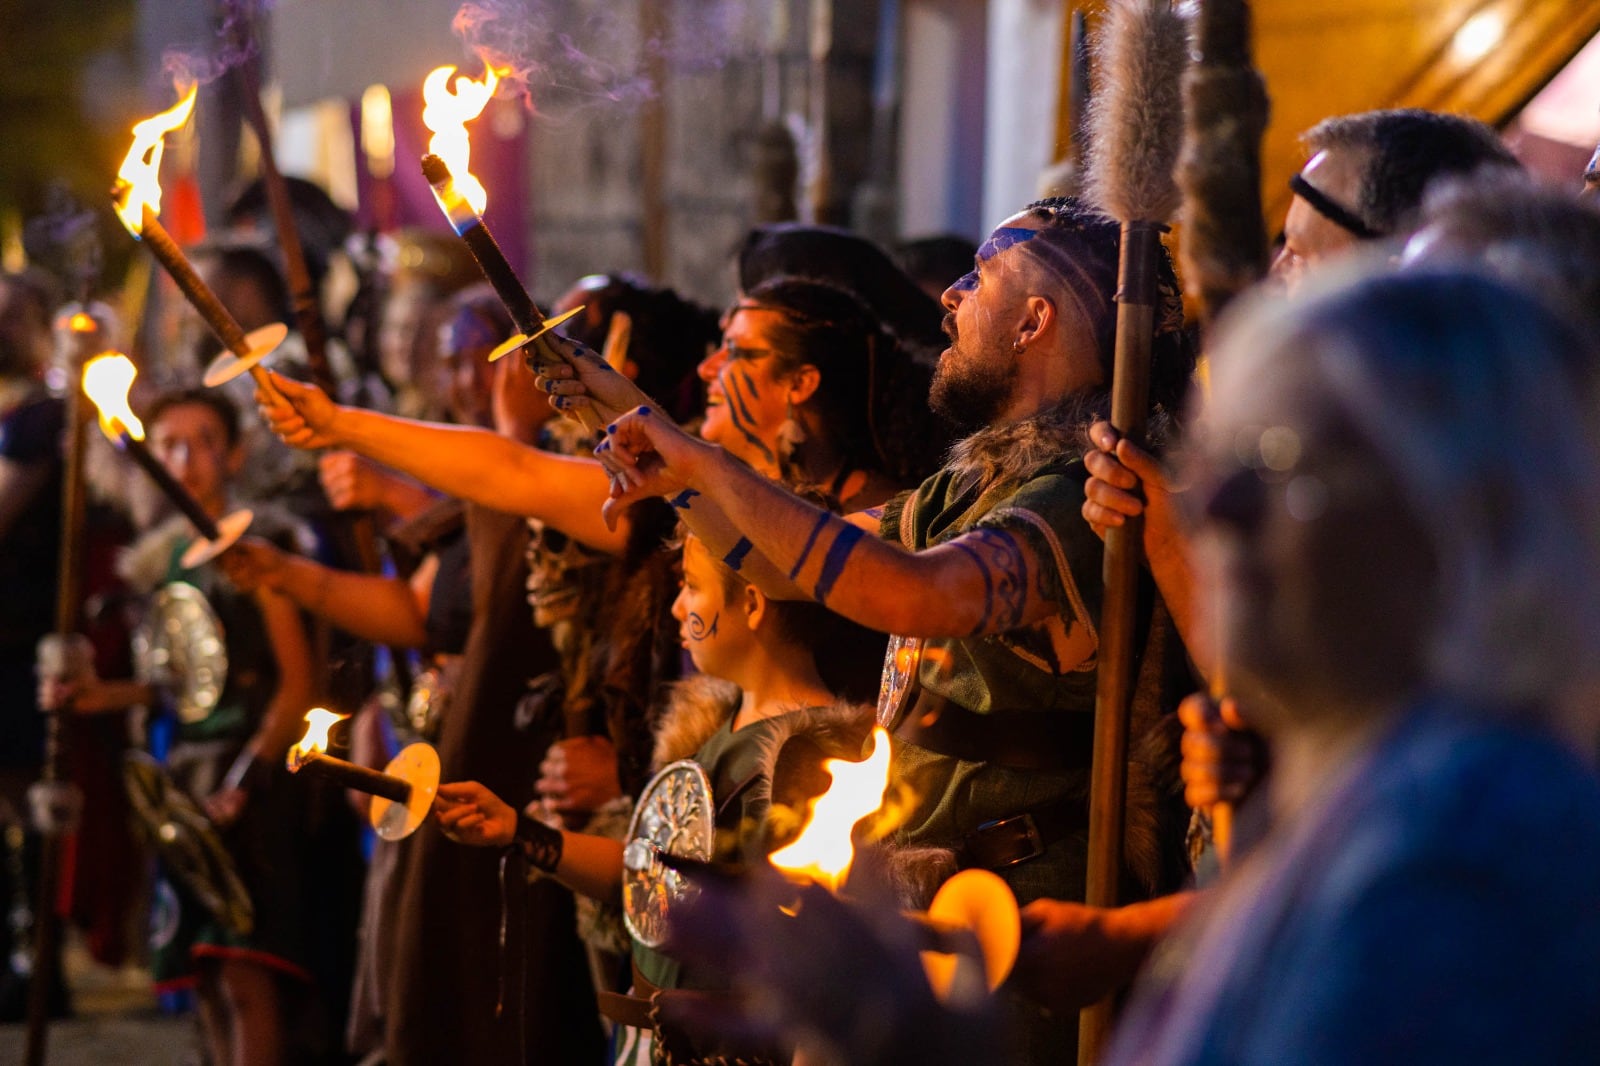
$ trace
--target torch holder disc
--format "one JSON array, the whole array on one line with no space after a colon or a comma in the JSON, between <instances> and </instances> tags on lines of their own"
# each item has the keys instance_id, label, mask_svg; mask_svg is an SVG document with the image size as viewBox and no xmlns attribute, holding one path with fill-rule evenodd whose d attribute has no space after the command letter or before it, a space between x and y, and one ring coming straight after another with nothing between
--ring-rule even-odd
<instances>
[{"instance_id":1,"label":"torch holder disc","mask_svg":"<svg viewBox=\"0 0 1600 1066\"><path fill-rule=\"evenodd\" d=\"M250 332L245 338L246 353L226 351L213 360L204 373L203 384L207 387L216 387L230 381L253 368L280 345L289 333L285 323L273 323Z\"/></svg>"},{"instance_id":2,"label":"torch holder disc","mask_svg":"<svg viewBox=\"0 0 1600 1066\"><path fill-rule=\"evenodd\" d=\"M567 321L583 310L585 305L580 305L552 318L544 320L536 333L530 336L520 333L513 335L494 349L488 357L488 362L493 363L510 353L526 346Z\"/></svg>"},{"instance_id":3,"label":"torch holder disc","mask_svg":"<svg viewBox=\"0 0 1600 1066\"><path fill-rule=\"evenodd\" d=\"M379 836L388 841L403 839L416 830L431 810L440 777L440 761L435 749L428 744L419 742L407 746L389 762L384 771L387 775L405 780L412 788L406 803L397 803L380 796L373 796L370 807L370 821Z\"/></svg>"},{"instance_id":4,"label":"torch holder disc","mask_svg":"<svg viewBox=\"0 0 1600 1066\"><path fill-rule=\"evenodd\" d=\"M239 509L218 520L219 537L214 540L201 537L192 542L180 558L180 566L184 569L194 569L213 560L233 545L248 529L253 519L253 512L248 509Z\"/></svg>"},{"instance_id":5,"label":"torch holder disc","mask_svg":"<svg viewBox=\"0 0 1600 1066\"><path fill-rule=\"evenodd\" d=\"M949 879L936 894L926 913L932 923L971 931L982 957L974 960L961 955L923 951L921 956L930 985L941 1002L965 1001L985 990L992 992L1007 978L1016 960L1021 936L1020 913L1014 894L1004 880L988 870L975 868L962 871Z\"/></svg>"}]
</instances>

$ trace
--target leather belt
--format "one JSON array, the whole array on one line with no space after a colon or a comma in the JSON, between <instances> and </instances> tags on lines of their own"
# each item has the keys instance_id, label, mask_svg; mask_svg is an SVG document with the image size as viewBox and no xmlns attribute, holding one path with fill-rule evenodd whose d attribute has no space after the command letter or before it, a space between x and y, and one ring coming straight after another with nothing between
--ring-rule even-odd
<instances>
[{"instance_id":1,"label":"leather belt","mask_svg":"<svg viewBox=\"0 0 1600 1066\"><path fill-rule=\"evenodd\" d=\"M1088 828L1088 813L1086 801L1080 797L1068 796L1035 807L1016 815L987 822L966 835L957 853L962 866L998 870L1042 856L1049 846L1073 833Z\"/></svg>"},{"instance_id":2,"label":"leather belt","mask_svg":"<svg viewBox=\"0 0 1600 1066\"><path fill-rule=\"evenodd\" d=\"M1015 769L1047 771L1088 768L1091 763L1093 746L1093 713L1038 711L996 711L988 713L975 713L940 695L921 689L895 732L899 737L933 752L966 761L991 763Z\"/></svg>"}]
</instances>

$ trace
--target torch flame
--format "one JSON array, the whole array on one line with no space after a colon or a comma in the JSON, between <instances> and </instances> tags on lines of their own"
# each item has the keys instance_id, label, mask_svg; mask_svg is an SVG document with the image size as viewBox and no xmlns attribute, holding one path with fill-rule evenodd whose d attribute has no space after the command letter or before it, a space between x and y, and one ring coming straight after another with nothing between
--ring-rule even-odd
<instances>
[{"instance_id":1,"label":"torch flame","mask_svg":"<svg viewBox=\"0 0 1600 1066\"><path fill-rule=\"evenodd\" d=\"M194 107L198 84L191 86L179 101L170 109L138 123L133 127L133 143L118 172L118 189L115 199L116 211L126 228L136 237L141 233L143 208L148 205L153 214L159 214L161 195L159 170L164 148L164 134L180 129L188 120Z\"/></svg>"},{"instance_id":2,"label":"torch flame","mask_svg":"<svg viewBox=\"0 0 1600 1066\"><path fill-rule=\"evenodd\" d=\"M880 727L873 731L873 750L865 760L854 762L838 759L828 759L823 766L833 776L829 788L814 804L808 821L795 841L771 855L768 860L776 867L793 876L806 877L835 892L848 874L854 855L850 837L854 825L881 807L888 783L890 764L890 747L888 733Z\"/></svg>"},{"instance_id":3,"label":"torch flame","mask_svg":"<svg viewBox=\"0 0 1600 1066\"><path fill-rule=\"evenodd\" d=\"M470 143L465 124L479 116L494 94L500 75L494 67L486 64L486 74L482 82L458 73L453 64L436 68L425 79L423 90L424 103L423 122L433 134L428 151L441 158L448 167L458 191L480 215L486 206L487 194L483 186L469 171Z\"/></svg>"},{"instance_id":4,"label":"torch flame","mask_svg":"<svg viewBox=\"0 0 1600 1066\"><path fill-rule=\"evenodd\" d=\"M287 764L290 770L297 770L302 760L309 754L325 752L329 743L329 732L332 726L348 717L347 715L340 715L323 708L313 708L305 714L304 719L308 724L304 736L291 747L287 754Z\"/></svg>"},{"instance_id":5,"label":"torch flame","mask_svg":"<svg viewBox=\"0 0 1600 1066\"><path fill-rule=\"evenodd\" d=\"M104 433L114 441L125 431L136 440L144 439L144 427L129 405L128 395L137 373L133 363L125 354L108 352L91 358L85 363L82 373L82 388L98 410L99 422Z\"/></svg>"}]
</instances>

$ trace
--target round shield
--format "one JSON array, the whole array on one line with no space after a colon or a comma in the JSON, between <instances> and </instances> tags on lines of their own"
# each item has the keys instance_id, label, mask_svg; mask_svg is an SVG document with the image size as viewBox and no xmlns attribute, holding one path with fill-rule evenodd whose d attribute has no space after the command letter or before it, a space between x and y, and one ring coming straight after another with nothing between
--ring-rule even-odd
<instances>
[{"instance_id":1,"label":"round shield","mask_svg":"<svg viewBox=\"0 0 1600 1066\"><path fill-rule=\"evenodd\" d=\"M922 656L923 638L891 636L887 644L876 714L877 724L892 731L896 726L913 688Z\"/></svg>"},{"instance_id":2,"label":"round shield","mask_svg":"<svg viewBox=\"0 0 1600 1066\"><path fill-rule=\"evenodd\" d=\"M659 857L662 852L676 857L710 861L714 842L714 810L709 779L701 765L692 760L680 760L665 767L650 780L636 805L629 828L624 856L623 902L625 924L632 935L646 947L658 947L667 940L669 911L695 891L683 874L662 864Z\"/></svg>"},{"instance_id":3,"label":"round shield","mask_svg":"<svg viewBox=\"0 0 1600 1066\"><path fill-rule=\"evenodd\" d=\"M124 761L124 781L132 809L170 872L199 902L230 930L241 936L248 936L253 927L253 903L212 823L188 793L175 783L161 764L145 752L129 752Z\"/></svg>"},{"instance_id":4,"label":"round shield","mask_svg":"<svg viewBox=\"0 0 1600 1066\"><path fill-rule=\"evenodd\" d=\"M226 680L228 664L222 627L217 615L203 594L192 585L176 581L160 587L151 598L149 613L135 637L136 672L139 680L168 688L173 692L177 715L186 725L202 721L215 710Z\"/></svg>"}]
</instances>

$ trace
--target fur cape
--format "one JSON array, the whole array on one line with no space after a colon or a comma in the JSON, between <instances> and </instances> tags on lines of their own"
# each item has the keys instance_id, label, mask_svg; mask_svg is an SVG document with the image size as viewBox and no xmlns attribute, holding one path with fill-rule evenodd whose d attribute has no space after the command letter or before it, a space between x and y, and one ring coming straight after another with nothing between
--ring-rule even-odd
<instances>
[{"instance_id":1,"label":"fur cape","mask_svg":"<svg viewBox=\"0 0 1600 1066\"><path fill-rule=\"evenodd\" d=\"M758 794L789 807L816 796L827 787L827 773L820 768L823 758L858 759L874 722L872 707L840 701L827 706L805 708L782 716L762 739L758 761L760 780L753 786ZM702 675L684 679L672 686L666 708L658 725L652 762L654 771L676 760L692 757L738 709L742 691L730 682Z\"/></svg>"},{"instance_id":2,"label":"fur cape","mask_svg":"<svg viewBox=\"0 0 1600 1066\"><path fill-rule=\"evenodd\" d=\"M1009 423L985 427L953 444L944 468L954 475L954 481L963 491L981 485L985 493L1017 486L1053 464L1082 457L1089 446L1087 431L1092 422L1109 416L1109 395L1102 392L1072 394L1035 416Z\"/></svg>"}]
</instances>

